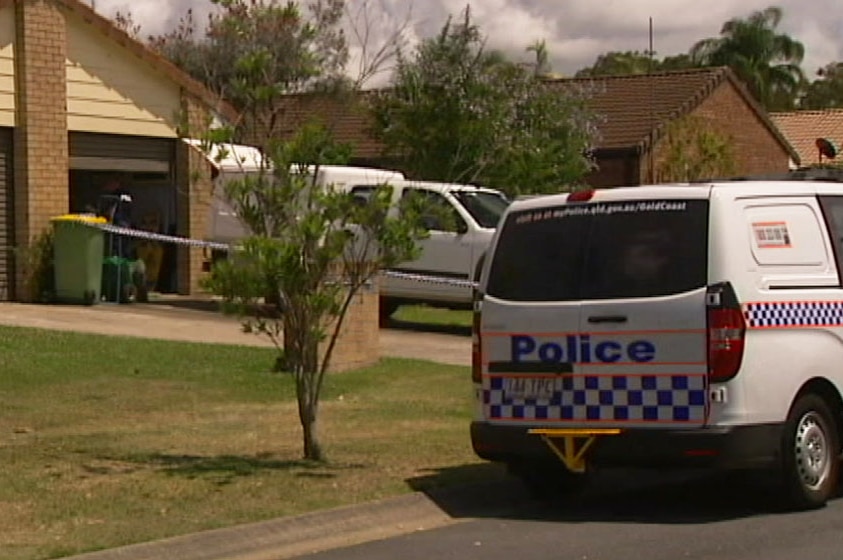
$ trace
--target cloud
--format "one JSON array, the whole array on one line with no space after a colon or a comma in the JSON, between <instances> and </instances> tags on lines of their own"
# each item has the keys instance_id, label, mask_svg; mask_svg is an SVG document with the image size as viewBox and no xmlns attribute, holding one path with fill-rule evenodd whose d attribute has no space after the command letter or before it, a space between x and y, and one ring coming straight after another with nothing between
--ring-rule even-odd
<instances>
[{"instance_id":1,"label":"cloud","mask_svg":"<svg viewBox=\"0 0 843 560\"><path fill-rule=\"evenodd\" d=\"M648 50L649 17L653 17L655 50L661 56L686 52L698 40L718 35L722 24L728 19L747 16L770 5L772 0L710 0L703 4L695 0L577 0L554 1L544 0L472 0L470 4L473 19L487 36L489 47L505 50L512 56L525 60L530 58L525 48L539 38L546 40L554 70L568 74L593 63L599 54L610 51ZM776 4L784 9L784 17L781 28L806 46L806 55L803 67L810 77L819 67L836 60L843 60L843 13L838 6L838 0L779 0ZM382 40L401 21L408 5L412 5L414 27L406 36L410 43L439 30L449 14L458 15L470 1L466 0L416 0L410 4L403 0L372 0L372 7L381 11L372 41ZM97 11L110 16L116 9L133 12L135 21L142 24L144 35L162 32L174 25L188 7L193 7L201 23L212 6L209 0L96 0ZM358 6L362 0L347 0L349 7ZM359 56L359 49L352 46L352 56Z\"/></svg>"},{"instance_id":2,"label":"cloud","mask_svg":"<svg viewBox=\"0 0 843 560\"><path fill-rule=\"evenodd\" d=\"M197 23L204 23L213 6L209 0L145 0L141 1L133 0L96 0L94 4L97 11L108 17L112 17L118 11L124 14L130 13L135 23L141 25L142 36L163 34L174 28L189 9L193 9L194 19Z\"/></svg>"}]
</instances>

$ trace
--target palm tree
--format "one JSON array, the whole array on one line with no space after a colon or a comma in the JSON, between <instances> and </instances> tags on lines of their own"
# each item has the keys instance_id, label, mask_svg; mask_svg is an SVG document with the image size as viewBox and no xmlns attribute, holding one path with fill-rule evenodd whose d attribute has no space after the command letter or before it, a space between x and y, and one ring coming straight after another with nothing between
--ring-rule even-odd
<instances>
[{"instance_id":1,"label":"palm tree","mask_svg":"<svg viewBox=\"0 0 843 560\"><path fill-rule=\"evenodd\" d=\"M528 46L526 50L535 54L534 73L536 77L544 76L549 74L551 70L549 62L549 58L548 51L545 40L538 40L529 46Z\"/></svg>"},{"instance_id":2,"label":"palm tree","mask_svg":"<svg viewBox=\"0 0 843 560\"><path fill-rule=\"evenodd\" d=\"M746 84L752 94L770 111L792 109L805 79L804 74L800 66L804 56L804 45L788 35L776 32L784 12L781 8L773 6L753 13L746 19L735 18L726 22L721 29L720 36L700 41L693 46L690 53L695 63L704 66L729 66Z\"/></svg>"}]
</instances>

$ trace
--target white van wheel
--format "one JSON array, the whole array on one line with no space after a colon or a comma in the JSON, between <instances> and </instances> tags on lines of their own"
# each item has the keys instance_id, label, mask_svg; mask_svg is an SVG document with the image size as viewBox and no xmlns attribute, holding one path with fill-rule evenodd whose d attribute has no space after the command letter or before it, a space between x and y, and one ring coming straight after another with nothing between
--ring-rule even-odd
<instances>
[{"instance_id":1,"label":"white van wheel","mask_svg":"<svg viewBox=\"0 0 843 560\"><path fill-rule=\"evenodd\" d=\"M833 418L825 401L817 395L809 394L798 399L791 412L786 423L783 445L783 454L784 480L790 504L798 509L809 509L823 506L836 490L839 473L839 437Z\"/></svg>"},{"instance_id":2,"label":"white van wheel","mask_svg":"<svg viewBox=\"0 0 843 560\"><path fill-rule=\"evenodd\" d=\"M399 304L395 301L384 298L380 298L379 305L379 326L383 327L387 326L392 315L397 311Z\"/></svg>"}]
</instances>

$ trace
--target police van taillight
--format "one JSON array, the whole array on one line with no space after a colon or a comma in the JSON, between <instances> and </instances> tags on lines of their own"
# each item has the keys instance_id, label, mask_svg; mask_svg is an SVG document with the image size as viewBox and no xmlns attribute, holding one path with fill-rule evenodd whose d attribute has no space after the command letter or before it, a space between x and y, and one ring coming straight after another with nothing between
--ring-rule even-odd
<instances>
[{"instance_id":1,"label":"police van taillight","mask_svg":"<svg viewBox=\"0 0 843 560\"><path fill-rule=\"evenodd\" d=\"M731 284L727 282L710 286L706 295L707 317L708 374L710 383L719 383L727 381L736 376L740 368L743 356L746 327L744 316Z\"/></svg>"},{"instance_id":2,"label":"police van taillight","mask_svg":"<svg viewBox=\"0 0 843 560\"><path fill-rule=\"evenodd\" d=\"M482 379L482 351L481 328L481 299L476 290L473 299L472 340L472 381L476 383L481 383Z\"/></svg>"},{"instance_id":3,"label":"police van taillight","mask_svg":"<svg viewBox=\"0 0 843 560\"><path fill-rule=\"evenodd\" d=\"M487 255L485 251L479 258L473 274L474 287L472 291L473 312L472 327L472 381L476 383L482 383L482 350L481 327L481 317L483 294L479 286L481 274Z\"/></svg>"},{"instance_id":4,"label":"police van taillight","mask_svg":"<svg viewBox=\"0 0 843 560\"><path fill-rule=\"evenodd\" d=\"M595 194L595 191L592 189L581 190L570 193L566 199L566 202L570 203L575 202L586 202L591 201Z\"/></svg>"}]
</instances>

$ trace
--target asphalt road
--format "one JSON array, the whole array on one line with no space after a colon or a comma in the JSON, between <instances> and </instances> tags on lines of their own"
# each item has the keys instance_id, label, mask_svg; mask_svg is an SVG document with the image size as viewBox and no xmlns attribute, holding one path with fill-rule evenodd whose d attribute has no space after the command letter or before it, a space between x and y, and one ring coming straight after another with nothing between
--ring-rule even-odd
<instances>
[{"instance_id":1,"label":"asphalt road","mask_svg":"<svg viewBox=\"0 0 843 560\"><path fill-rule=\"evenodd\" d=\"M601 481L597 490L567 503L531 502L503 515L499 512L486 517L473 512L472 517L442 528L302 557L308 560L383 560L387 559L490 560L627 560L640 558L650 560L703 559L708 560L827 560L843 558L843 499L835 500L822 510L795 513L783 511L770 487L743 479L718 476L693 477L670 475L672 482L658 483L647 478L639 485L636 473L613 473L614 478ZM619 485L627 487L622 490L612 489Z\"/></svg>"}]
</instances>

